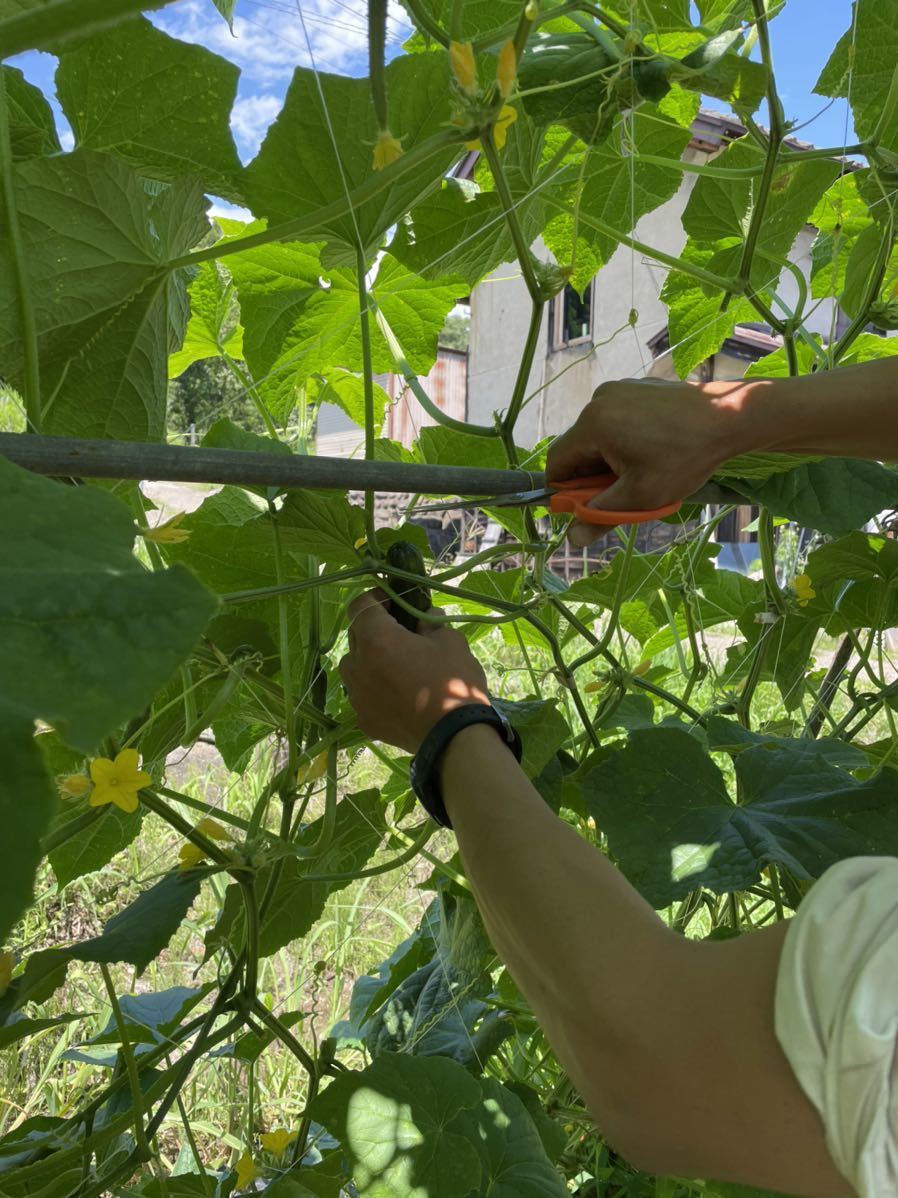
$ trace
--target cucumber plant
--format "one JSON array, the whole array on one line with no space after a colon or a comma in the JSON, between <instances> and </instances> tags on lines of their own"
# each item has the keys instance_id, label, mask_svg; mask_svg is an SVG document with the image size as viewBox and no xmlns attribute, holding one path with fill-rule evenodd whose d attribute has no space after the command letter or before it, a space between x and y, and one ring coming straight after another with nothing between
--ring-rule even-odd
<instances>
[{"instance_id":1,"label":"cucumber plant","mask_svg":"<svg viewBox=\"0 0 898 1198\"><path fill-rule=\"evenodd\" d=\"M826 867L849 854L898 852L895 683L887 632L898 623L898 550L882 514L897 505L896 470L873 462L748 456L722 466L718 477L759 508L760 578L714 568L713 520L689 519L663 553L638 553L631 535L602 569L566 585L550 568L566 521L498 510L509 538L458 562L433 562L415 524L377 528L373 495L226 486L160 525L136 484L38 477L0 458L0 812L0 1049L25 1058L72 1024L89 1036L94 1012L72 1005L66 979L73 962L93 979L111 1017L93 1040L108 1049L73 1107L14 1092L0 1118L0 1191L9 1198L223 1195L265 1186L280 1197L615 1193L733 1196L734 1186L641 1176L605 1145L485 937L458 861L410 800L406 759L376 747L386 782L359 789L353 764L364 744L336 676L347 600L372 583L386 588L400 620L450 619L490 655L496 699L525 739L524 767L550 805L614 861L683 935L736 934L787 916ZM763 320L782 342L755 372L798 375L893 353L897 342L867 330L895 328L898 72L880 70L884 39L898 30L898 0L856 0L854 18L819 79L820 94L850 102L859 143L811 150L794 144L773 73L764 0L672 0L601 6L576 0L406 0L415 32L399 57L384 63L386 3L370 0L368 78L319 74L300 65L256 158L242 165L229 130L238 69L206 48L167 36L130 0L0 0L0 53L38 48L56 55L55 93L75 141L63 151L49 100L12 62L0 67L0 374L22 434L158 442L166 437L167 380L210 358L247 394L265 435L222 418L204 438L211 447L306 454L316 406L333 401L363 428L367 460L539 468L542 453L515 441L546 305L568 281L582 288L621 245L663 266L674 364L684 376L719 348L739 320ZM300 981L288 1011L267 1004L259 970L313 936L332 895L359 879L431 869L432 898L419 925L379 968L358 978L343 1019L322 1038L303 1021L314 978ZM489 425L447 418L422 388L445 317L459 298L505 262L517 262L532 307L516 381ZM191 1108L211 1064L229 1056L252 1076L273 1053L291 1061L296 1126L267 1131L249 1084L245 1118L224 1159L193 1133ZM141 868L139 891L89 937L51 940L41 917L46 894L101 882L147 829L166 829L180 842L170 861ZM169 763L207 733L233 773L270 763L248 815L178 790ZM701 94L732 107L748 131L705 166L683 159ZM396 370L431 420L411 451L380 436L387 399L374 375ZM200 985L153 990L148 983L199 899L213 908L190 966ZM639 240L634 224L676 194L687 170L698 176L682 219L688 241L677 257ZM849 320L826 341L806 327L814 305L834 298ZM788 260L789 249L808 221L818 229L809 282ZM250 223L208 217L210 194L247 207ZM784 519L814 532L799 554L778 529ZM481 153L473 182L448 172L473 146ZM794 303L781 294L784 270L796 284ZM184 1152L172 1173L170 1137ZM227 21L235 0L214 0Z\"/></svg>"}]
</instances>

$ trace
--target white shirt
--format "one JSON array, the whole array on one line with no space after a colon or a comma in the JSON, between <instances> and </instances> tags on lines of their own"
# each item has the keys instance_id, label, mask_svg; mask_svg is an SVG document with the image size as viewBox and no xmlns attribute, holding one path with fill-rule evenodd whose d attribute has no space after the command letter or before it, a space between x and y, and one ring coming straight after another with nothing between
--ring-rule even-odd
<instances>
[{"instance_id":1,"label":"white shirt","mask_svg":"<svg viewBox=\"0 0 898 1198\"><path fill-rule=\"evenodd\" d=\"M789 926L777 978L775 1012L776 1035L805 1093L821 1115L832 1160L862 1198L898 1198L898 857L865 857L846 860L830 868L814 885Z\"/></svg>"}]
</instances>

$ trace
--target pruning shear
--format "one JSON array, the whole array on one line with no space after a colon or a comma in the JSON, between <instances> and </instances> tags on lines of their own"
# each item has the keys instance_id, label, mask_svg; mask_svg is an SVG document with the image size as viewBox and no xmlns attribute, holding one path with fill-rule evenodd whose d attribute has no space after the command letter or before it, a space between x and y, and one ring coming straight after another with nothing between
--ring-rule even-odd
<instances>
[{"instance_id":1,"label":"pruning shear","mask_svg":"<svg viewBox=\"0 0 898 1198\"><path fill-rule=\"evenodd\" d=\"M586 524L611 526L623 524L634 524L661 519L678 511L683 501L677 501L652 509L621 511L589 506L590 501L610 488L618 479L612 472L598 475L574 478L545 487L491 498L471 500L449 500L413 508L414 512L442 511L448 508L461 508L524 507L534 505L546 505L553 514L572 514L579 521Z\"/></svg>"}]
</instances>

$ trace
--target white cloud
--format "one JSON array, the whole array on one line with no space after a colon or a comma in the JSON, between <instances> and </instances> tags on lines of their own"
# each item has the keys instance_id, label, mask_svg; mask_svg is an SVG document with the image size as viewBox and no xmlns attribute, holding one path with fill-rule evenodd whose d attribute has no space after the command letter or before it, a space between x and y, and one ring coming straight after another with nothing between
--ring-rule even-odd
<instances>
[{"instance_id":1,"label":"white cloud","mask_svg":"<svg viewBox=\"0 0 898 1198\"><path fill-rule=\"evenodd\" d=\"M60 144L63 150L67 152L71 151L74 147L75 143L74 135L70 128L60 129L59 136Z\"/></svg>"},{"instance_id":2,"label":"white cloud","mask_svg":"<svg viewBox=\"0 0 898 1198\"><path fill-rule=\"evenodd\" d=\"M248 95L237 98L231 114L231 127L242 152L250 156L256 152L268 127L281 109L282 102L279 97L272 95Z\"/></svg>"},{"instance_id":3,"label":"white cloud","mask_svg":"<svg viewBox=\"0 0 898 1198\"><path fill-rule=\"evenodd\" d=\"M272 85L275 80L287 81L296 65L311 66L313 58L318 70L358 75L367 71L367 0L238 0L232 36L226 24L209 0L186 0L181 4L160 13L156 22L170 34L183 40L199 43L236 63L250 79ZM394 47L407 35L409 29L402 11L394 6L387 36Z\"/></svg>"}]
</instances>

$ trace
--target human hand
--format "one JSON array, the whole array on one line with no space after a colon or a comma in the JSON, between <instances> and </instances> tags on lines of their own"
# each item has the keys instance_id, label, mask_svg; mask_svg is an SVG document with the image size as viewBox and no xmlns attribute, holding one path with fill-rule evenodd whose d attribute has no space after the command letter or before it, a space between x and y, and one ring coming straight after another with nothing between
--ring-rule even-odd
<instances>
[{"instance_id":1,"label":"human hand","mask_svg":"<svg viewBox=\"0 0 898 1198\"><path fill-rule=\"evenodd\" d=\"M651 509L682 499L699 488L722 462L742 451L742 423L739 418L747 389L742 381L699 384L646 379L617 381L601 384L572 427L549 447L546 473L549 484L610 469L619 479L592 502L592 506L613 510ZM572 544L581 548L609 529L575 522L568 535Z\"/></svg>"},{"instance_id":2,"label":"human hand","mask_svg":"<svg viewBox=\"0 0 898 1198\"><path fill-rule=\"evenodd\" d=\"M471 652L463 635L448 627L420 622L417 634L404 629L387 611L388 595L376 588L356 598L348 607L350 652L340 660L339 669L350 701L357 714L360 728L366 735L415 753L432 726L447 712L466 703L489 703L485 673Z\"/></svg>"}]
</instances>

